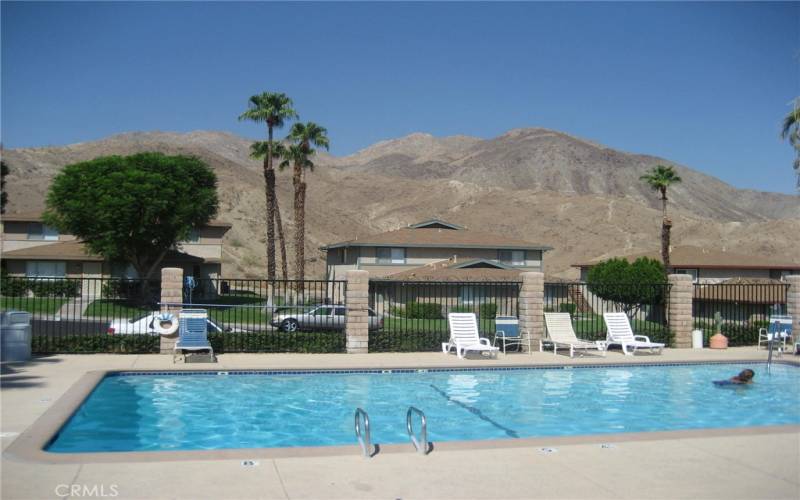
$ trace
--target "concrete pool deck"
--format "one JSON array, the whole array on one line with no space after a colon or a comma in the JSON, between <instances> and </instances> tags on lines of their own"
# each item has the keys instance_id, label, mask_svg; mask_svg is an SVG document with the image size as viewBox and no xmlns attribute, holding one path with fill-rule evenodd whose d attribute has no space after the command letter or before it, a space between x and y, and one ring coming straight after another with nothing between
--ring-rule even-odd
<instances>
[{"instance_id":1,"label":"concrete pool deck","mask_svg":"<svg viewBox=\"0 0 800 500\"><path fill-rule=\"evenodd\" d=\"M2 461L2 499L15 499L111 497L119 498L605 498L800 498L800 432L795 428L761 428L756 432L660 433L628 439L622 435L585 443L553 440L554 453L542 452L547 440L536 446L470 449L440 448L427 456L418 456L408 444L408 452L381 453L369 460L360 457L354 440L353 449L339 455L271 458L253 457L258 464L243 467L241 458L141 462L46 464L26 461L4 454ZM0 424L3 451L88 371L101 370L402 368L407 367L475 367L562 364L616 364L658 362L729 361L764 361L766 352L750 348L734 348L723 351L666 349L661 357L643 354L632 357L611 351L606 358L591 355L571 360L566 356L544 353L499 355L497 359L459 359L439 353L400 353L349 355L253 354L223 354L217 364L172 364L171 355L61 355L37 358L27 363L2 364L2 420ZM613 442L613 447L602 447L600 442ZM786 362L800 359L784 355Z\"/></svg>"}]
</instances>

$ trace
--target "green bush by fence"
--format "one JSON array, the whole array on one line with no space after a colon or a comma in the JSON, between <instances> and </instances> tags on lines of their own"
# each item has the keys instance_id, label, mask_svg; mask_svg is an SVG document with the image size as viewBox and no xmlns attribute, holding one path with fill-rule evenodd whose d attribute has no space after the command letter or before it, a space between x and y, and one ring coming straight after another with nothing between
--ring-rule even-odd
<instances>
[{"instance_id":1,"label":"green bush by fence","mask_svg":"<svg viewBox=\"0 0 800 500\"><path fill-rule=\"evenodd\" d=\"M577 310L577 305L574 303L563 303L559 305L559 312L565 313L569 313L569 314L574 316Z\"/></svg>"},{"instance_id":2,"label":"green bush by fence","mask_svg":"<svg viewBox=\"0 0 800 500\"><path fill-rule=\"evenodd\" d=\"M70 335L51 337L33 335L32 340L32 352L36 354L61 353L110 353L131 354L158 353L160 348L160 337L155 335L115 335L99 334L97 335Z\"/></svg>"},{"instance_id":3,"label":"green bush by fence","mask_svg":"<svg viewBox=\"0 0 800 500\"><path fill-rule=\"evenodd\" d=\"M720 332L728 338L728 345L731 347L757 345L760 328L768 328L769 321L751 321L753 322L735 323L722 323ZM712 324L705 321L694 321L694 328L703 330L704 346L708 346L710 339L716 332Z\"/></svg>"},{"instance_id":4,"label":"green bush by fence","mask_svg":"<svg viewBox=\"0 0 800 500\"><path fill-rule=\"evenodd\" d=\"M392 307L390 311L393 315L413 319L442 319L442 304L434 303L408 302L404 307L396 306Z\"/></svg>"},{"instance_id":5,"label":"green bush by fence","mask_svg":"<svg viewBox=\"0 0 800 500\"><path fill-rule=\"evenodd\" d=\"M450 312L455 313L469 313L473 312L473 307L469 306L459 305L461 306L454 306L450 308Z\"/></svg>"},{"instance_id":6,"label":"green bush by fence","mask_svg":"<svg viewBox=\"0 0 800 500\"><path fill-rule=\"evenodd\" d=\"M81 280L49 279L34 279L7 277L3 277L0 287L3 296L12 297L17 297L26 296L30 292L36 297L76 297L80 295L81 291Z\"/></svg>"},{"instance_id":7,"label":"green bush by fence","mask_svg":"<svg viewBox=\"0 0 800 500\"><path fill-rule=\"evenodd\" d=\"M346 338L344 332L340 331L333 332L296 332L287 334L282 332L236 333L208 333L208 339L217 354L229 352L286 352L309 353L341 353L346 352Z\"/></svg>"},{"instance_id":8,"label":"green bush by fence","mask_svg":"<svg viewBox=\"0 0 800 500\"><path fill-rule=\"evenodd\" d=\"M479 310L479 316L486 319L495 318L497 313L497 308L498 310L497 304L491 303L485 303L480 305Z\"/></svg>"}]
</instances>

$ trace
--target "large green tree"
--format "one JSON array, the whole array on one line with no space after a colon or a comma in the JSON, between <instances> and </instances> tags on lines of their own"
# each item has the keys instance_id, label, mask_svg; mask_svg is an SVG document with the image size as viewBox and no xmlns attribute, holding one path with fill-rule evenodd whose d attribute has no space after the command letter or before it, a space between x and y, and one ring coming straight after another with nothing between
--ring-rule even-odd
<instances>
[{"instance_id":1,"label":"large green tree","mask_svg":"<svg viewBox=\"0 0 800 500\"><path fill-rule=\"evenodd\" d=\"M282 128L286 121L298 117L294 109L292 100L285 93L263 92L263 93L251 96L248 102L248 109L239 116L239 120L247 120L267 124L267 139L266 144L267 150L264 156L263 173L265 180L265 198L267 214L266 221L267 251L267 278L271 281L275 279L276 268L275 257L275 225L276 217L281 217L278 211L275 184L275 173L273 165L274 153L273 132L275 128ZM286 265L284 260L284 280L286 277Z\"/></svg>"},{"instance_id":2,"label":"large green tree","mask_svg":"<svg viewBox=\"0 0 800 500\"><path fill-rule=\"evenodd\" d=\"M681 182L681 178L677 174L671 166L657 165L646 174L639 177L643 180L655 191L661 193L662 209L661 253L665 273L669 272L670 264L670 257L669 253L672 222L667 213L667 202L668 204L667 191L671 185Z\"/></svg>"},{"instance_id":3,"label":"large green tree","mask_svg":"<svg viewBox=\"0 0 800 500\"><path fill-rule=\"evenodd\" d=\"M305 210L307 186L305 172L314 168L314 164L310 159L316 152L315 147L329 148L329 140L327 136L327 131L324 127L312 122L306 123L296 123L292 126L288 138L293 144L287 148L281 167L286 167L291 163L293 168L295 234L295 271L297 280L304 280L305 274L305 259L304 255L305 235Z\"/></svg>"},{"instance_id":4,"label":"large green tree","mask_svg":"<svg viewBox=\"0 0 800 500\"><path fill-rule=\"evenodd\" d=\"M140 278L151 279L167 253L189 237L191 231L202 226L215 216L218 209L217 180L213 171L198 158L183 156L169 156L159 153L148 152L127 156L108 156L66 166L53 180L46 200L45 223L58 228L61 232L73 234L83 241L90 251L112 261L128 263L135 268Z\"/></svg>"},{"instance_id":5,"label":"large green tree","mask_svg":"<svg viewBox=\"0 0 800 500\"><path fill-rule=\"evenodd\" d=\"M659 304L663 301L665 290L664 268L657 260L642 257L631 263L621 258L615 258L591 267L587 276L587 286L589 291L602 298L613 302L618 309L625 312L629 318L633 318L642 306Z\"/></svg>"},{"instance_id":6,"label":"large green tree","mask_svg":"<svg viewBox=\"0 0 800 500\"><path fill-rule=\"evenodd\" d=\"M797 180L796 187L800 192L800 97L793 102L793 109L784 118L782 126L781 137L784 139L788 139L795 151L796 156L793 165Z\"/></svg>"}]
</instances>

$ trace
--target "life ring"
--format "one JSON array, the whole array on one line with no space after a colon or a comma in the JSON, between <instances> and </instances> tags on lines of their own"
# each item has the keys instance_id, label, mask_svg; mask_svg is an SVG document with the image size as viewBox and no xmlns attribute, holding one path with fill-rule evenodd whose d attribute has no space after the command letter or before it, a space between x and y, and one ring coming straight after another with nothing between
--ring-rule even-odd
<instances>
[{"instance_id":1,"label":"life ring","mask_svg":"<svg viewBox=\"0 0 800 500\"><path fill-rule=\"evenodd\" d=\"M170 313L164 313L156 316L153 327L156 332L161 335L172 335L179 329L179 322L177 317Z\"/></svg>"}]
</instances>

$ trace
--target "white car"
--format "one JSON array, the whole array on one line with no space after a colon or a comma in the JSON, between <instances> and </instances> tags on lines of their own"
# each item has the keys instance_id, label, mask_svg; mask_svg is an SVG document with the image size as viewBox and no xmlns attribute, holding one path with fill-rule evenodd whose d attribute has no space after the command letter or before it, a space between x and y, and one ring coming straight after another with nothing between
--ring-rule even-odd
<instances>
[{"instance_id":1,"label":"white car","mask_svg":"<svg viewBox=\"0 0 800 500\"><path fill-rule=\"evenodd\" d=\"M157 317L162 313L155 311L144 315L130 319L116 319L110 322L107 328L108 335L121 335L138 334L159 335L154 326ZM223 325L209 318L207 321L207 329L208 333L246 333L246 330L234 329Z\"/></svg>"},{"instance_id":2,"label":"white car","mask_svg":"<svg viewBox=\"0 0 800 500\"><path fill-rule=\"evenodd\" d=\"M272 326L286 332L321 330L343 330L345 327L346 307L340 304L318 305L308 310L297 307L287 307L277 311L270 322ZM378 330L383 328L383 318L378 317L374 310L368 308L368 330Z\"/></svg>"}]
</instances>

